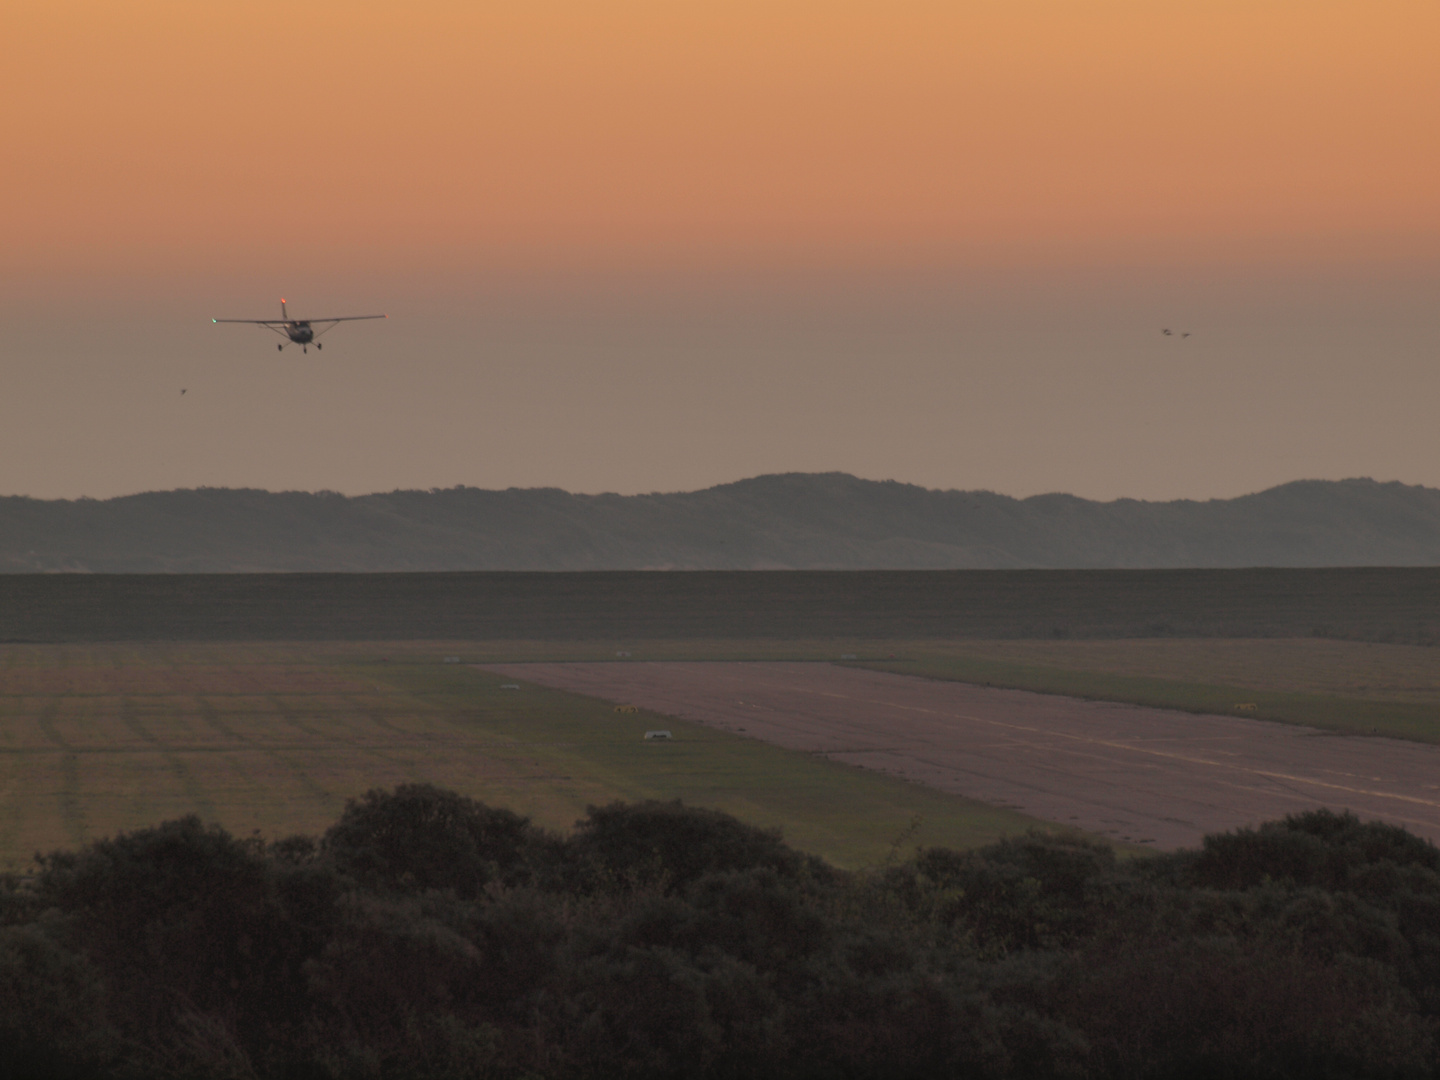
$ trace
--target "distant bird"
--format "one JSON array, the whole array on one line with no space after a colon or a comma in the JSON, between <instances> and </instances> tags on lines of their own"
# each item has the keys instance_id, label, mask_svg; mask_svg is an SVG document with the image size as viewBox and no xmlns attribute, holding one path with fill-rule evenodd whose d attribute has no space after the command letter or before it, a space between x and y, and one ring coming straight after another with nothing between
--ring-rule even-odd
<instances>
[{"instance_id":1,"label":"distant bird","mask_svg":"<svg viewBox=\"0 0 1440 1080\"><path fill-rule=\"evenodd\" d=\"M1191 332L1182 332L1182 338L1187 338L1191 336Z\"/></svg>"},{"instance_id":2,"label":"distant bird","mask_svg":"<svg viewBox=\"0 0 1440 1080\"><path fill-rule=\"evenodd\" d=\"M1173 336L1173 332L1167 328L1162 330L1162 334L1165 336Z\"/></svg>"},{"instance_id":3,"label":"distant bird","mask_svg":"<svg viewBox=\"0 0 1440 1080\"><path fill-rule=\"evenodd\" d=\"M188 389L184 388L183 387L180 391L180 395L182 396L186 394Z\"/></svg>"}]
</instances>

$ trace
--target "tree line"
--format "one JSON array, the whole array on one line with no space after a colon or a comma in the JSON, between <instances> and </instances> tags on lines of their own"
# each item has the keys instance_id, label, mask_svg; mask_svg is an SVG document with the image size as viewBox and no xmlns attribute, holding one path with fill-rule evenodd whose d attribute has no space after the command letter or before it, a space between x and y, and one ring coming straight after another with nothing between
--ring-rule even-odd
<instances>
[{"instance_id":1,"label":"tree line","mask_svg":"<svg viewBox=\"0 0 1440 1080\"><path fill-rule=\"evenodd\" d=\"M184 818L38 858L34 872L0 881L0 1075L20 1077L413 1078L1127 1078L1440 1077L1440 851L1401 829L1323 810L1207 838L1199 849L1127 859L1085 838L1032 833L966 853L930 847L863 872L841 871L725 814L669 802L594 807L567 837L541 830L522 817L427 785L408 785L354 799L324 835L263 842Z\"/></svg>"}]
</instances>

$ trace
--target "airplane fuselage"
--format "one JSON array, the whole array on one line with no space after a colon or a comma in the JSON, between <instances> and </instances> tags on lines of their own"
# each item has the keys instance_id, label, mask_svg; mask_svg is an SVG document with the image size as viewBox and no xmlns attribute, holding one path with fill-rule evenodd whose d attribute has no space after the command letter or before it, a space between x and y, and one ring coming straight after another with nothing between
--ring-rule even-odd
<instances>
[{"instance_id":1,"label":"airplane fuselage","mask_svg":"<svg viewBox=\"0 0 1440 1080\"><path fill-rule=\"evenodd\" d=\"M290 340L295 343L308 344L314 340L314 332L309 321L291 321L286 324L285 329Z\"/></svg>"}]
</instances>

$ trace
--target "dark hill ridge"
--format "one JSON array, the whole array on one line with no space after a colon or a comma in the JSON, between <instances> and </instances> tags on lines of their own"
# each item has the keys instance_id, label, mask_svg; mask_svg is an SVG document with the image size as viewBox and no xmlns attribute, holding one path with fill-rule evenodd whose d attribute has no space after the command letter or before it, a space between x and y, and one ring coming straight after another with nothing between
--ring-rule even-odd
<instances>
[{"instance_id":1,"label":"dark hill ridge","mask_svg":"<svg viewBox=\"0 0 1440 1080\"><path fill-rule=\"evenodd\" d=\"M19 497L0 498L0 572L209 572L680 569L1210 568L1258 566L1440 566L1440 490L1371 480L1299 481L1233 500L1097 502L1060 494L1017 499L988 492L941 491L832 473L769 475L689 493L637 495L575 495L556 489L400 491L362 496L222 489L155 492L104 500L48 501Z\"/></svg>"}]
</instances>

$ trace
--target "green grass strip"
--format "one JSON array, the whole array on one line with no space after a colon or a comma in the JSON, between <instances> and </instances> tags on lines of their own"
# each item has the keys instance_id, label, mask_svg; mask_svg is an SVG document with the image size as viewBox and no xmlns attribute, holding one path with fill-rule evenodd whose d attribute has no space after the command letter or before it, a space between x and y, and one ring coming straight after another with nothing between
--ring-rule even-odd
<instances>
[{"instance_id":1,"label":"green grass strip","mask_svg":"<svg viewBox=\"0 0 1440 1080\"><path fill-rule=\"evenodd\" d=\"M1259 690L1119 674L985 660L961 656L931 656L872 661L863 657L847 666L1093 700L1127 703L1196 713L1239 716L1284 723L1299 724L1344 734L1383 736L1427 743L1440 743L1440 708L1424 703L1376 701L1331 695Z\"/></svg>"}]
</instances>

